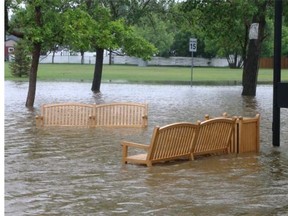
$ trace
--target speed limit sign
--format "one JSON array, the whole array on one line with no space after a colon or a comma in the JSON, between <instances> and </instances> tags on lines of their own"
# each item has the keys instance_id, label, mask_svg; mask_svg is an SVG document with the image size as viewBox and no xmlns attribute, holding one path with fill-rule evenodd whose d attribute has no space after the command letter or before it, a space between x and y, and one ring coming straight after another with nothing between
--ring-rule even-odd
<instances>
[{"instance_id":1,"label":"speed limit sign","mask_svg":"<svg viewBox=\"0 0 288 216\"><path fill-rule=\"evenodd\" d=\"M193 38L190 38L189 45L189 51L192 52L196 52L197 50L197 39Z\"/></svg>"}]
</instances>

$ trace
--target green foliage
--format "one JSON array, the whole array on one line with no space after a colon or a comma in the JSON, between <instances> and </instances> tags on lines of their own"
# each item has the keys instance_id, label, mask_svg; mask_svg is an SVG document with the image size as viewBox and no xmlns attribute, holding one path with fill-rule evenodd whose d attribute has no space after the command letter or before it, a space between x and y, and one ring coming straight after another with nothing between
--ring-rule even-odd
<instances>
[{"instance_id":1,"label":"green foliage","mask_svg":"<svg viewBox=\"0 0 288 216\"><path fill-rule=\"evenodd\" d=\"M58 0L44 1L32 0L34 1L19 1L19 3L10 7L14 8L13 13L13 18L9 23L10 26L9 31L13 30L15 32L21 32L26 40L31 50L32 48L32 44L35 43L41 44L42 50L46 51L55 49L55 45L63 45L63 37L64 35L62 30L64 25L63 12L67 6L67 2ZM41 17L40 24L36 24L35 13L36 9L41 13Z\"/></svg>"},{"instance_id":2,"label":"green foliage","mask_svg":"<svg viewBox=\"0 0 288 216\"><path fill-rule=\"evenodd\" d=\"M174 42L171 47L172 55L175 56L191 56L191 54L189 50L189 40L191 37L195 37L192 32L185 30L181 31L180 31L175 35Z\"/></svg>"},{"instance_id":3,"label":"green foliage","mask_svg":"<svg viewBox=\"0 0 288 216\"><path fill-rule=\"evenodd\" d=\"M71 46L75 50L81 50L85 51L90 50L94 51L98 48L102 49L113 50L122 49L126 54L136 56L145 59L149 59L156 51L155 47L142 37L136 34L136 32L125 22L127 21L118 14L121 12L112 6L118 5L119 2L125 3L125 1L113 2L115 1L102 1L90 1L89 4L85 2L78 7L67 10L64 14L64 24L65 42ZM120 11L124 11L123 7Z\"/></svg>"},{"instance_id":4,"label":"green foliage","mask_svg":"<svg viewBox=\"0 0 288 216\"><path fill-rule=\"evenodd\" d=\"M269 0L237 0L233 1L221 0L190 0L180 4L180 9L183 13L185 18L193 21L186 21L197 31L197 35L204 43L204 52L216 53L219 56L227 57L232 54L235 55L239 55L245 58L248 46L248 35L250 26L252 22L257 22L257 20L253 20L254 15L260 11L266 16L266 24L264 37L259 39L264 42L262 48L262 56L271 56L273 52L273 24L272 20L273 16L273 1ZM261 11L261 9L266 2L268 6L266 11Z\"/></svg>"},{"instance_id":5,"label":"green foliage","mask_svg":"<svg viewBox=\"0 0 288 216\"><path fill-rule=\"evenodd\" d=\"M245 39L249 27L252 21L252 16L257 10L257 4L267 0L240 0L233 1L221 0L188 0L184 1L162 0L140 1L120 0L115 1L105 0L90 1L68 0L37 1L9 1L9 7L13 9L14 15L10 22L11 28L23 32L30 45L34 42L41 43L44 53L58 46L69 46L74 51L95 51L96 47L111 50L123 49L127 55L128 53L138 56L156 55L163 56L190 56L188 45L189 37L196 37L198 41L196 56L210 57L219 56L225 56L236 53L243 55L246 48ZM267 19L267 27L261 56L271 56L273 52L273 21ZM36 7L41 7L42 15L41 26L37 27L34 17ZM288 3L283 1L284 25L287 26ZM283 26L283 53L287 53L286 48L285 30ZM273 18L272 6L267 12L267 17ZM25 7L20 7L20 2L24 3ZM136 46L141 50L136 54ZM125 42L136 39L130 44ZM141 48L140 42L146 44ZM128 29L133 25L133 30ZM145 46L148 50L144 51Z\"/></svg>"},{"instance_id":6,"label":"green foliage","mask_svg":"<svg viewBox=\"0 0 288 216\"><path fill-rule=\"evenodd\" d=\"M133 29L129 29L131 30L127 32L125 38L124 36L124 41L123 52L129 55L141 58L144 60L149 60L153 54L157 52L157 49L150 43L143 38L139 36L138 36L134 33Z\"/></svg>"},{"instance_id":7,"label":"green foliage","mask_svg":"<svg viewBox=\"0 0 288 216\"><path fill-rule=\"evenodd\" d=\"M29 55L29 52L25 43L24 40L20 40L15 47L13 55L14 55L14 59L11 63L10 61L10 66L11 74L16 77L29 76L30 64L31 59Z\"/></svg>"},{"instance_id":8,"label":"green foliage","mask_svg":"<svg viewBox=\"0 0 288 216\"><path fill-rule=\"evenodd\" d=\"M64 44L69 45L71 49L77 51L81 50L88 51L92 50L92 46L91 42L95 27L95 22L89 14L79 8L71 9L73 8L69 9L63 13L64 25L62 26L64 35L63 36ZM74 30L77 29L77 31Z\"/></svg>"},{"instance_id":9,"label":"green foliage","mask_svg":"<svg viewBox=\"0 0 288 216\"><path fill-rule=\"evenodd\" d=\"M170 19L172 19L176 28L174 28L174 36L173 43L170 49L170 55L177 56L187 56L185 57L191 56L191 52L189 50L189 38L197 38L197 51L193 56L206 57L210 58L214 57L217 49L213 46L214 49L209 48L208 44L210 43L206 44L207 40L207 36L202 28L202 20L200 20L202 15L201 11L195 7L199 5L193 6L192 1L188 1L184 2L179 2L174 5L169 9Z\"/></svg>"},{"instance_id":10,"label":"green foliage","mask_svg":"<svg viewBox=\"0 0 288 216\"><path fill-rule=\"evenodd\" d=\"M157 47L158 51L157 55L160 56L168 56L170 55L170 51L174 38L174 32L171 31L172 27L173 26L169 20L162 20L155 14L153 14L149 17L145 17L141 18L141 24L136 26L135 29L136 32L151 43L156 47Z\"/></svg>"},{"instance_id":11,"label":"green foliage","mask_svg":"<svg viewBox=\"0 0 288 216\"><path fill-rule=\"evenodd\" d=\"M243 46L243 42L238 38L245 38L245 26L240 22L243 18L240 11L239 12L240 4L239 6L240 1L229 1L220 0L215 3L215 2L208 0L202 1L190 1L190 5L188 2L183 5L183 10L192 16L197 14L196 21L197 19L196 25L198 25L198 29L201 33L204 38L207 45L206 50L211 52L212 51L217 50L217 54L220 56L226 56L233 53L241 53L241 49ZM246 7L242 0L242 7Z\"/></svg>"},{"instance_id":12,"label":"green foliage","mask_svg":"<svg viewBox=\"0 0 288 216\"><path fill-rule=\"evenodd\" d=\"M266 31L265 40L263 42L261 50L261 57L273 57L274 53L274 19L268 18L267 19L265 30Z\"/></svg>"},{"instance_id":13,"label":"green foliage","mask_svg":"<svg viewBox=\"0 0 288 216\"><path fill-rule=\"evenodd\" d=\"M288 1L283 1L283 10L284 22L287 27L288 25Z\"/></svg>"},{"instance_id":14,"label":"green foliage","mask_svg":"<svg viewBox=\"0 0 288 216\"><path fill-rule=\"evenodd\" d=\"M282 31L282 55L284 56L288 56L288 26L283 26Z\"/></svg>"},{"instance_id":15,"label":"green foliage","mask_svg":"<svg viewBox=\"0 0 288 216\"><path fill-rule=\"evenodd\" d=\"M133 49L134 56L141 56L143 52L143 47L137 46L141 49L140 53L135 53L135 44L143 41L143 45L150 41L151 45L147 46L145 45L148 49L152 48L151 44L152 45L156 46L158 51L155 51L155 48L151 49L154 51L149 56L156 54L163 56L169 54L171 44L172 44L174 35L173 30L175 27L174 23L170 23L171 19L167 19L167 9L174 0L148 0L150 1L144 0L133 1L129 0L118 0L116 1L104 0L99 1L110 11L111 19L115 21L119 20L123 20L125 26L129 28L133 25L133 31L135 36L131 37L131 30L126 34L120 33L123 37L122 40L118 33L117 40L119 45L120 40L126 44L119 46L120 49L125 50L125 55ZM135 37L134 45L128 44L124 42L128 40L124 38L127 37L131 40ZM145 55L146 55L151 51L147 51Z\"/></svg>"}]
</instances>

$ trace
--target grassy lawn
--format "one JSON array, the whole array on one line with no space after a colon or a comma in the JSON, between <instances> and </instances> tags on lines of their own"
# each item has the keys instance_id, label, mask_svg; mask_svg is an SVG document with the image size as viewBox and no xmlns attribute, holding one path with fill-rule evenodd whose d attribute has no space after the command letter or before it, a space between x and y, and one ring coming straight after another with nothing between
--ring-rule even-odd
<instances>
[{"instance_id":1,"label":"grassy lawn","mask_svg":"<svg viewBox=\"0 0 288 216\"><path fill-rule=\"evenodd\" d=\"M193 81L198 82L241 82L242 78L242 69L217 68L199 67L194 67L192 73L191 67L154 67L150 66L146 67L121 65L104 65L103 67L102 82L119 82L123 81L138 82L191 82L191 73ZM94 65L68 64L39 64L37 80L44 81L74 81L91 82L93 78ZM260 69L258 79L259 82L273 82L273 69ZM5 80L28 81L28 78L16 78L11 75L9 67L9 63L5 62ZM288 81L288 69L282 70L282 81Z\"/></svg>"}]
</instances>

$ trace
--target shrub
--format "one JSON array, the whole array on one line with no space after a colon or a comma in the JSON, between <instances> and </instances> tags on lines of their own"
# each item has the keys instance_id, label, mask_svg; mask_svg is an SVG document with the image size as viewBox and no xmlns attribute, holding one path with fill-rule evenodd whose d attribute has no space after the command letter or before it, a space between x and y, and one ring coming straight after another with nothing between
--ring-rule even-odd
<instances>
[{"instance_id":1,"label":"shrub","mask_svg":"<svg viewBox=\"0 0 288 216\"><path fill-rule=\"evenodd\" d=\"M13 61L10 62L10 67L12 75L16 77L29 76L30 65L31 59L29 55L29 52L25 43L23 40L20 40L15 47L13 55L14 57Z\"/></svg>"}]
</instances>

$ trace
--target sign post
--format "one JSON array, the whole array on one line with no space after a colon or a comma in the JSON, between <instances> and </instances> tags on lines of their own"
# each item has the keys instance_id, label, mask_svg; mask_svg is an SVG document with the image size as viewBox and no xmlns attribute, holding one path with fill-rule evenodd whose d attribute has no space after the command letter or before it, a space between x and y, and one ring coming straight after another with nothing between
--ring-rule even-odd
<instances>
[{"instance_id":1,"label":"sign post","mask_svg":"<svg viewBox=\"0 0 288 216\"><path fill-rule=\"evenodd\" d=\"M273 121L272 125L273 137L273 146L280 146L280 108L285 106L285 104L288 109L288 105L283 101L287 100L287 94L288 84L282 84L281 86L281 50L282 42L281 44L282 24L282 11L283 13L282 4L282 0L277 0L279 1L275 1L275 8L274 31L274 55L273 88Z\"/></svg>"},{"instance_id":2,"label":"sign post","mask_svg":"<svg viewBox=\"0 0 288 216\"><path fill-rule=\"evenodd\" d=\"M195 38L190 38L189 43L189 50L191 53L192 62L191 65L191 79L190 84L192 87L193 75L193 68L194 64L193 59L193 52L196 52L197 50L197 39Z\"/></svg>"}]
</instances>

